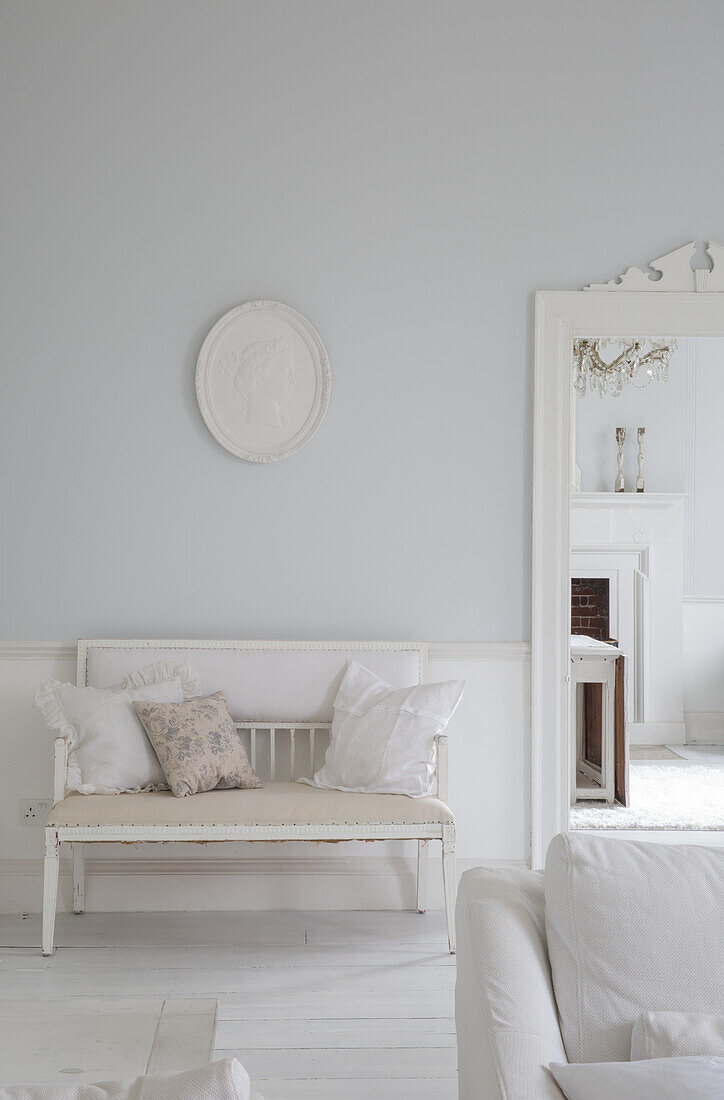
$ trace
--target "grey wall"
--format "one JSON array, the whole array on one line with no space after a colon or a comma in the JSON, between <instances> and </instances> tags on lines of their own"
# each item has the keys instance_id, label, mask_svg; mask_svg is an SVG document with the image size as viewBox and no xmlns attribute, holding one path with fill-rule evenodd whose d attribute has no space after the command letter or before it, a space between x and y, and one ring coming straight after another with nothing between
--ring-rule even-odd
<instances>
[{"instance_id":1,"label":"grey wall","mask_svg":"<svg viewBox=\"0 0 724 1100\"><path fill-rule=\"evenodd\" d=\"M2 634L7 638L73 638L78 633L386 637L511 640L528 638L532 291L601 280L697 237L724 240L721 50L724 7L716 0L470 2L407 0L4 0L0 12L2 408ZM194 406L193 369L202 337L224 310L254 297L277 297L307 314L327 343L335 376L330 411L321 431L297 457L267 467L245 464L218 448Z\"/></svg>"}]
</instances>

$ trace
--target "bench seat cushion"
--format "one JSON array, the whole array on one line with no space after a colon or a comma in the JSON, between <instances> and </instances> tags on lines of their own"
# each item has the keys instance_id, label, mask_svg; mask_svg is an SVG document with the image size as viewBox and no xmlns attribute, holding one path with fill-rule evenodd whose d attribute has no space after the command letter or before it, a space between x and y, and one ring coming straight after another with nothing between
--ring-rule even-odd
<instances>
[{"instance_id":1,"label":"bench seat cushion","mask_svg":"<svg viewBox=\"0 0 724 1100\"><path fill-rule=\"evenodd\" d=\"M407 824L452 823L453 815L444 802L432 796L418 798L389 794L362 794L320 789L293 782L268 782L261 789L241 790L215 790L177 799L168 791L110 795L90 795L70 794L52 809L47 822L48 826L141 825L191 826L204 825L288 825Z\"/></svg>"}]
</instances>

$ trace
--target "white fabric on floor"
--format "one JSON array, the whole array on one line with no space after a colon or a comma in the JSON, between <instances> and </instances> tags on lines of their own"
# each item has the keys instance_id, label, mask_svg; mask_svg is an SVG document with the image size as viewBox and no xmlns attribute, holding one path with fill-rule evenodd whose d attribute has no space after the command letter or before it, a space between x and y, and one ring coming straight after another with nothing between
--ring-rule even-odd
<instances>
[{"instance_id":1,"label":"white fabric on floor","mask_svg":"<svg viewBox=\"0 0 724 1100\"><path fill-rule=\"evenodd\" d=\"M242 1065L236 1059L230 1058L179 1074L142 1076L122 1081L88 1084L82 1083L0 1086L0 1100L264 1100L259 1094L252 1091L248 1075Z\"/></svg>"}]
</instances>

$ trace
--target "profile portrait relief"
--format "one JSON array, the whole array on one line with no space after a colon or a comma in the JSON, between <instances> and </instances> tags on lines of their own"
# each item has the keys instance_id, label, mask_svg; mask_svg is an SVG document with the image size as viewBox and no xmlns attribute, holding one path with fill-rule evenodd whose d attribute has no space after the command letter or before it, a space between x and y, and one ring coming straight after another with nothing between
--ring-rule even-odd
<instances>
[{"instance_id":1,"label":"profile portrait relief","mask_svg":"<svg viewBox=\"0 0 724 1100\"><path fill-rule=\"evenodd\" d=\"M219 365L222 370L232 378L235 392L244 419L249 424L280 428L286 427L288 418L286 410L296 385L292 348L282 337L253 343L242 350L235 350L226 355Z\"/></svg>"},{"instance_id":2,"label":"profile portrait relief","mask_svg":"<svg viewBox=\"0 0 724 1100\"><path fill-rule=\"evenodd\" d=\"M289 457L307 443L319 428L329 405L331 386L331 373L327 352L319 335L307 319L291 307L276 301L255 300L228 310L211 328L200 349L196 367L195 386L200 412L210 432L227 451L250 462L270 462Z\"/></svg>"}]
</instances>

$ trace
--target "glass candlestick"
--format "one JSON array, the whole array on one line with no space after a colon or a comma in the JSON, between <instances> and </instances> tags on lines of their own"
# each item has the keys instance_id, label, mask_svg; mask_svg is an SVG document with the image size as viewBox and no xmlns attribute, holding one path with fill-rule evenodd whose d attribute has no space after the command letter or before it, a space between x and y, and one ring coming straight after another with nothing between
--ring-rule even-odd
<instances>
[{"instance_id":1,"label":"glass candlestick","mask_svg":"<svg viewBox=\"0 0 724 1100\"><path fill-rule=\"evenodd\" d=\"M637 458L638 466L638 472L636 480L636 493L644 493L643 463L644 463L643 447L645 436L645 428L640 426L637 430L638 452Z\"/></svg>"},{"instance_id":2,"label":"glass candlestick","mask_svg":"<svg viewBox=\"0 0 724 1100\"><path fill-rule=\"evenodd\" d=\"M617 460L617 474L615 482L614 492L625 492L625 484L623 472L623 448L627 430L623 427L616 427L616 439L618 447Z\"/></svg>"}]
</instances>

